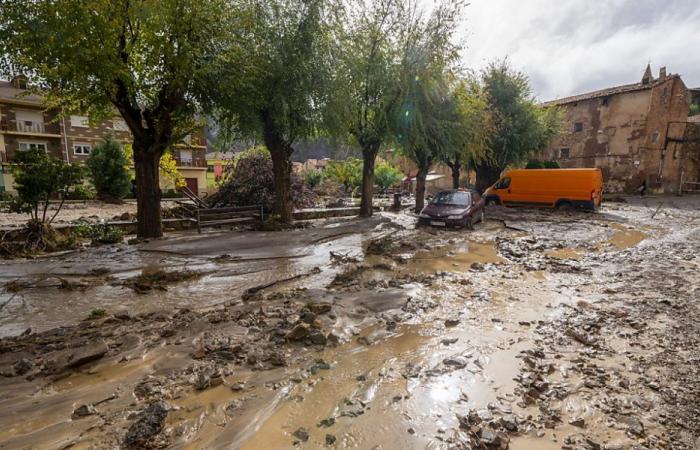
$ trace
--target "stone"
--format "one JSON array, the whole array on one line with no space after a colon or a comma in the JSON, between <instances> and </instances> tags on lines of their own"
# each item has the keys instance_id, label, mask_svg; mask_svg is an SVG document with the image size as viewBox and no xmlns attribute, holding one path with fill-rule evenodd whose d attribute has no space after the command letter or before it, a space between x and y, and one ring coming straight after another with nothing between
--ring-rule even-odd
<instances>
[{"instance_id":1,"label":"stone","mask_svg":"<svg viewBox=\"0 0 700 450\"><path fill-rule=\"evenodd\" d=\"M300 314L300 321L301 321L308 324L313 324L316 319L316 314L313 313L309 311L308 312L304 312Z\"/></svg>"},{"instance_id":2,"label":"stone","mask_svg":"<svg viewBox=\"0 0 700 450\"><path fill-rule=\"evenodd\" d=\"M326 445L334 445L337 440L337 439L334 435L330 434L326 434L325 439Z\"/></svg>"},{"instance_id":3,"label":"stone","mask_svg":"<svg viewBox=\"0 0 700 450\"><path fill-rule=\"evenodd\" d=\"M285 339L292 341L299 341L305 339L309 334L309 330L310 326L305 323L299 323L286 334Z\"/></svg>"},{"instance_id":4,"label":"stone","mask_svg":"<svg viewBox=\"0 0 700 450\"><path fill-rule=\"evenodd\" d=\"M329 417L329 418L321 420L318 425L318 427L329 427L334 425L335 423L336 422L334 417Z\"/></svg>"},{"instance_id":5,"label":"stone","mask_svg":"<svg viewBox=\"0 0 700 450\"><path fill-rule=\"evenodd\" d=\"M22 358L13 364L14 373L19 376L24 375L30 371L34 366L33 362L26 358Z\"/></svg>"},{"instance_id":6,"label":"stone","mask_svg":"<svg viewBox=\"0 0 700 450\"><path fill-rule=\"evenodd\" d=\"M457 342L458 342L459 339L457 338L444 338L446 339L442 339L441 342L444 345L451 345Z\"/></svg>"},{"instance_id":7,"label":"stone","mask_svg":"<svg viewBox=\"0 0 700 450\"><path fill-rule=\"evenodd\" d=\"M88 405L85 404L80 406L73 411L72 418L77 419L97 414L97 411L94 406L90 404Z\"/></svg>"},{"instance_id":8,"label":"stone","mask_svg":"<svg viewBox=\"0 0 700 450\"><path fill-rule=\"evenodd\" d=\"M460 320L458 319L446 319L444 323L446 327L453 327L457 326L460 322Z\"/></svg>"},{"instance_id":9,"label":"stone","mask_svg":"<svg viewBox=\"0 0 700 450\"><path fill-rule=\"evenodd\" d=\"M76 350L70 355L64 368L75 368L102 358L109 350L107 345L103 340Z\"/></svg>"},{"instance_id":10,"label":"stone","mask_svg":"<svg viewBox=\"0 0 700 450\"><path fill-rule=\"evenodd\" d=\"M126 446L133 446L148 447L148 441L161 432L164 427L170 407L167 403L160 401L151 404L140 413L136 421L132 423L127 432L125 439Z\"/></svg>"},{"instance_id":11,"label":"stone","mask_svg":"<svg viewBox=\"0 0 700 450\"><path fill-rule=\"evenodd\" d=\"M244 383L233 383L235 384L231 385L231 390L235 392L237 392L242 391L245 387Z\"/></svg>"},{"instance_id":12,"label":"stone","mask_svg":"<svg viewBox=\"0 0 700 450\"><path fill-rule=\"evenodd\" d=\"M585 419L581 417L576 417L578 418L571 418L573 419L569 420L569 424L580 428L584 428L585 426Z\"/></svg>"},{"instance_id":13,"label":"stone","mask_svg":"<svg viewBox=\"0 0 700 450\"><path fill-rule=\"evenodd\" d=\"M332 305L330 303L324 302L320 302L318 303L312 303L308 305L307 306L309 310L313 313L317 315L321 315L329 313L332 309Z\"/></svg>"},{"instance_id":14,"label":"stone","mask_svg":"<svg viewBox=\"0 0 700 450\"><path fill-rule=\"evenodd\" d=\"M460 369L464 368L468 365L468 360L465 358L461 356L453 356L455 357L450 357L446 358L443 360L443 364Z\"/></svg>"},{"instance_id":15,"label":"stone","mask_svg":"<svg viewBox=\"0 0 700 450\"><path fill-rule=\"evenodd\" d=\"M314 330L309 334L308 338L311 342L312 344L325 346L327 344L327 340L326 336L320 331L318 330Z\"/></svg>"},{"instance_id":16,"label":"stone","mask_svg":"<svg viewBox=\"0 0 700 450\"><path fill-rule=\"evenodd\" d=\"M300 428L291 434L300 442L305 442L309 440L309 435L306 429L302 428Z\"/></svg>"}]
</instances>

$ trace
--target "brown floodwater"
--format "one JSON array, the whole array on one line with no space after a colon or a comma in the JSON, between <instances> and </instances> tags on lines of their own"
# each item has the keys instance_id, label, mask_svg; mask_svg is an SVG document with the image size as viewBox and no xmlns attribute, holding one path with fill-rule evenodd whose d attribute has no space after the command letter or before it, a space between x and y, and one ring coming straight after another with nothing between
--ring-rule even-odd
<instances>
[{"instance_id":1,"label":"brown floodwater","mask_svg":"<svg viewBox=\"0 0 700 450\"><path fill-rule=\"evenodd\" d=\"M646 233L635 229L628 228L620 224L611 224L610 227L616 230L609 239L608 242L618 249L624 249L635 246L650 236Z\"/></svg>"}]
</instances>

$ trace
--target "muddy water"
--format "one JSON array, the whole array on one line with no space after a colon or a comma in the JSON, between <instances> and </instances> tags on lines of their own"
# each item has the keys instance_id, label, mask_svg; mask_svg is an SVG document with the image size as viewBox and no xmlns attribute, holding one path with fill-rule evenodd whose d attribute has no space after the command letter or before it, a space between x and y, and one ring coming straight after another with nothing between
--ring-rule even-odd
<instances>
[{"instance_id":1,"label":"muddy water","mask_svg":"<svg viewBox=\"0 0 700 450\"><path fill-rule=\"evenodd\" d=\"M608 242L618 249L623 249L635 246L650 236L648 234L633 228L628 228L620 224L611 224L611 228L616 230L610 238Z\"/></svg>"},{"instance_id":2,"label":"muddy water","mask_svg":"<svg viewBox=\"0 0 700 450\"><path fill-rule=\"evenodd\" d=\"M470 269L473 263L502 263L506 262L497 253L495 246L491 243L484 243L472 241L468 241L450 245L431 250L417 252L411 259L406 270L410 273L430 273L443 271L454 272L464 272Z\"/></svg>"}]
</instances>

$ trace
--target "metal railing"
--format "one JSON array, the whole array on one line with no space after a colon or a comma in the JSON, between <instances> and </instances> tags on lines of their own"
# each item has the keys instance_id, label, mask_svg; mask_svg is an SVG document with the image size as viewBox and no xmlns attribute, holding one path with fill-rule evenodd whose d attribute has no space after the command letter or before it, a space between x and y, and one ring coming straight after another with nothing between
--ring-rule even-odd
<instances>
[{"instance_id":1,"label":"metal railing","mask_svg":"<svg viewBox=\"0 0 700 450\"><path fill-rule=\"evenodd\" d=\"M183 167L187 167L206 168L207 164L206 160L200 159L182 159L176 158L177 167L178 166Z\"/></svg>"},{"instance_id":2,"label":"metal railing","mask_svg":"<svg viewBox=\"0 0 700 450\"><path fill-rule=\"evenodd\" d=\"M17 125L17 131L22 132L41 133L45 133L45 124L38 122L22 122L18 121L16 125Z\"/></svg>"}]
</instances>

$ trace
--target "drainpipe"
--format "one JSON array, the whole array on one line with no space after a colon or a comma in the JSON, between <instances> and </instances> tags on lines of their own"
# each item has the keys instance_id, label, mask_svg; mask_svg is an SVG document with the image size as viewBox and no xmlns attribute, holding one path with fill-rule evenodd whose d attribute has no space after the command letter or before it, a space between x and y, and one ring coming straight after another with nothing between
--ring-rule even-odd
<instances>
[{"instance_id":1,"label":"drainpipe","mask_svg":"<svg viewBox=\"0 0 700 450\"><path fill-rule=\"evenodd\" d=\"M61 128L61 133L63 134L64 142L64 146L66 158L66 162L70 164L70 162L67 137L67 128L65 124L65 118L64 111L62 108L61 113L61 122L60 120Z\"/></svg>"}]
</instances>

